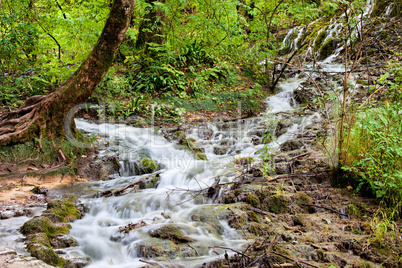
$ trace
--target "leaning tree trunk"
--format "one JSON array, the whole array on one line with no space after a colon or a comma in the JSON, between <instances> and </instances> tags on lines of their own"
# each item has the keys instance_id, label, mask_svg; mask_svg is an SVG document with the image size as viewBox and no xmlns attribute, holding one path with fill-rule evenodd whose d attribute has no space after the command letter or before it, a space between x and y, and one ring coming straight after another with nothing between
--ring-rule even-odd
<instances>
[{"instance_id":1,"label":"leaning tree trunk","mask_svg":"<svg viewBox=\"0 0 402 268\"><path fill-rule=\"evenodd\" d=\"M131 14L136 0L115 0L112 6L109 17L101 34L93 50L75 73L53 93L47 96L34 96L30 98L17 110L0 114L0 144L4 145L23 142L33 139L35 137L49 137L64 136L64 121L67 114L73 107L86 101L91 94L92 94L107 72L115 57L123 40L124 35L130 24Z\"/></svg>"}]
</instances>

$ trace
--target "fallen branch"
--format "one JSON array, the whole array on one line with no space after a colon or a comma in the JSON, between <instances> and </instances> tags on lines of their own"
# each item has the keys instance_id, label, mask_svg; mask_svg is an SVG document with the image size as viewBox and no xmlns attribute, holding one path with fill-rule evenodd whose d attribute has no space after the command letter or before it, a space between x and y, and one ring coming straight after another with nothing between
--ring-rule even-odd
<instances>
[{"instance_id":1,"label":"fallen branch","mask_svg":"<svg viewBox=\"0 0 402 268\"><path fill-rule=\"evenodd\" d=\"M235 249L223 246L215 246L212 248L216 248L227 249L233 251L238 254L248 258L249 260L251 257L244 253L236 250Z\"/></svg>"},{"instance_id":2,"label":"fallen branch","mask_svg":"<svg viewBox=\"0 0 402 268\"><path fill-rule=\"evenodd\" d=\"M138 261L146 263L153 266L157 266L161 268L163 268L165 267L159 264L154 262L148 261L141 259Z\"/></svg>"},{"instance_id":3,"label":"fallen branch","mask_svg":"<svg viewBox=\"0 0 402 268\"><path fill-rule=\"evenodd\" d=\"M302 204L300 205L306 206L315 207L324 209L329 210L333 212L342 216L350 217L348 216L350 215L343 213L339 212L331 208L325 206L321 206L312 204Z\"/></svg>"},{"instance_id":4,"label":"fallen branch","mask_svg":"<svg viewBox=\"0 0 402 268\"><path fill-rule=\"evenodd\" d=\"M261 214L265 215L269 215L273 217L277 217L276 216L274 213L266 212L262 210L251 207L248 207L247 209L255 212Z\"/></svg>"},{"instance_id":5,"label":"fallen branch","mask_svg":"<svg viewBox=\"0 0 402 268\"><path fill-rule=\"evenodd\" d=\"M270 252L266 252L268 253L276 255L289 260L293 262L299 264L297 263L302 263L309 266L316 268L320 268L319 267L309 263L305 261L300 260L296 260L291 258L287 256L273 251L268 251Z\"/></svg>"},{"instance_id":6,"label":"fallen branch","mask_svg":"<svg viewBox=\"0 0 402 268\"><path fill-rule=\"evenodd\" d=\"M294 157L286 161L289 162L290 162L298 158L303 157L310 154L310 152L306 152L308 153L301 154Z\"/></svg>"},{"instance_id":7,"label":"fallen branch","mask_svg":"<svg viewBox=\"0 0 402 268\"><path fill-rule=\"evenodd\" d=\"M289 267L297 267L295 264L291 263L284 263L282 264L273 264L272 267L275 268L280 268L284 267L282 268Z\"/></svg>"},{"instance_id":8,"label":"fallen branch","mask_svg":"<svg viewBox=\"0 0 402 268\"><path fill-rule=\"evenodd\" d=\"M196 252L197 256L201 256L200 255L196 249L189 244L187 244L187 246L194 250Z\"/></svg>"},{"instance_id":9,"label":"fallen branch","mask_svg":"<svg viewBox=\"0 0 402 268\"><path fill-rule=\"evenodd\" d=\"M163 173L166 170L162 170L153 173L147 176L140 178L140 179L129 184L124 187L113 192L111 191L106 191L102 192L101 196L104 197L109 197L113 195L115 196L120 194L126 190L126 189L131 188L144 181L156 175Z\"/></svg>"}]
</instances>

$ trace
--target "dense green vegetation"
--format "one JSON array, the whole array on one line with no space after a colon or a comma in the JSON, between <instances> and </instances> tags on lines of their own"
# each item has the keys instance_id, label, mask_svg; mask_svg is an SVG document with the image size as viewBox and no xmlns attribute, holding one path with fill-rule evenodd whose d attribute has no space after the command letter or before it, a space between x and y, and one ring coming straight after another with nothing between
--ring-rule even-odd
<instances>
[{"instance_id":1,"label":"dense green vegetation","mask_svg":"<svg viewBox=\"0 0 402 268\"><path fill-rule=\"evenodd\" d=\"M324 14L333 15L340 3L335 2L331 5L300 1L190 1L137 1L132 23L115 64L91 100L97 102L114 99L109 110L117 116L135 113L149 116L153 110L166 118L175 121L186 111L204 110L235 109L240 102L245 102L246 114L253 114L259 111L261 97L265 95L271 83L271 60L276 58L282 46L281 42L288 28L296 24L305 24ZM0 104L19 107L28 96L50 93L69 77L89 53L102 29L110 7L110 1L21 1L7 0L2 2L0 13L0 27L2 31L0 45L1 61ZM173 97L175 108L167 104ZM230 96L222 92L239 92ZM191 105L181 101L191 99ZM138 45L140 39L146 46Z\"/></svg>"}]
</instances>

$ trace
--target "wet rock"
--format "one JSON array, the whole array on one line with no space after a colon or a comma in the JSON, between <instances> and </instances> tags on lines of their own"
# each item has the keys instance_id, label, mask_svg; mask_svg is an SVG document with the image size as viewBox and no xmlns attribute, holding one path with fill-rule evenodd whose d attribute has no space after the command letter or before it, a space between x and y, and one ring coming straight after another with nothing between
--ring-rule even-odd
<instances>
[{"instance_id":1,"label":"wet rock","mask_svg":"<svg viewBox=\"0 0 402 268\"><path fill-rule=\"evenodd\" d=\"M278 123L274 133L275 136L278 137L286 133L288 128L294 124L295 123L294 120L290 119L283 119L278 122Z\"/></svg>"},{"instance_id":2,"label":"wet rock","mask_svg":"<svg viewBox=\"0 0 402 268\"><path fill-rule=\"evenodd\" d=\"M147 180L140 183L139 186L140 189L155 188L159 185L160 179L160 177L158 173L151 178Z\"/></svg>"},{"instance_id":3,"label":"wet rock","mask_svg":"<svg viewBox=\"0 0 402 268\"><path fill-rule=\"evenodd\" d=\"M302 141L297 139L295 140L289 140L285 142L280 146L280 150L284 152L291 151L299 149L304 145Z\"/></svg>"},{"instance_id":4,"label":"wet rock","mask_svg":"<svg viewBox=\"0 0 402 268\"><path fill-rule=\"evenodd\" d=\"M63 256L66 261L65 268L81 268L86 266L92 263L91 259L88 257L74 256L70 255L66 255L64 256Z\"/></svg>"},{"instance_id":5,"label":"wet rock","mask_svg":"<svg viewBox=\"0 0 402 268\"><path fill-rule=\"evenodd\" d=\"M252 163L253 161L254 163L254 158L252 157L243 157L239 158L238 157L235 161L234 159L234 164L241 165L247 165Z\"/></svg>"},{"instance_id":6,"label":"wet rock","mask_svg":"<svg viewBox=\"0 0 402 268\"><path fill-rule=\"evenodd\" d=\"M28 242L27 243L27 248L28 252L30 252L32 256L44 261L46 263L55 266L64 266L65 262L65 260L61 258L55 253L53 249L52 249L47 236L45 233L35 233L37 234L32 234L27 237Z\"/></svg>"},{"instance_id":7,"label":"wet rock","mask_svg":"<svg viewBox=\"0 0 402 268\"><path fill-rule=\"evenodd\" d=\"M213 134L213 130L206 128L202 128L198 127L197 129L197 133L200 138L205 139L208 137L211 137Z\"/></svg>"},{"instance_id":8,"label":"wet rock","mask_svg":"<svg viewBox=\"0 0 402 268\"><path fill-rule=\"evenodd\" d=\"M223 206L223 205L219 206L206 206L202 209L198 209L191 214L191 218L193 221L203 223L203 225L211 234L222 235L224 230L223 226L220 224L219 220L221 219L225 219L229 216L230 212L229 210L225 209L227 205Z\"/></svg>"},{"instance_id":9,"label":"wet rock","mask_svg":"<svg viewBox=\"0 0 402 268\"><path fill-rule=\"evenodd\" d=\"M0 219L9 219L16 216L14 215L17 214L13 211L2 211L4 212L0 212Z\"/></svg>"},{"instance_id":10,"label":"wet rock","mask_svg":"<svg viewBox=\"0 0 402 268\"><path fill-rule=\"evenodd\" d=\"M61 235L54 238L50 241L51 246L56 249L65 248L71 247L78 246L78 242L73 238L69 236L65 235Z\"/></svg>"},{"instance_id":11,"label":"wet rock","mask_svg":"<svg viewBox=\"0 0 402 268\"><path fill-rule=\"evenodd\" d=\"M108 180L112 179L114 174L119 173L120 168L120 164L115 156L105 156L101 159L98 159L93 162L89 165L92 173L93 177L99 180Z\"/></svg>"},{"instance_id":12,"label":"wet rock","mask_svg":"<svg viewBox=\"0 0 402 268\"><path fill-rule=\"evenodd\" d=\"M275 164L275 173L278 174L289 174L291 170L290 167L289 163L287 162L280 162Z\"/></svg>"},{"instance_id":13,"label":"wet rock","mask_svg":"<svg viewBox=\"0 0 402 268\"><path fill-rule=\"evenodd\" d=\"M171 240L171 241L181 243L187 243L196 241L196 240L190 237L186 236L174 225L170 224L171 225L166 225L157 229L150 230L149 233L151 237L152 237Z\"/></svg>"},{"instance_id":14,"label":"wet rock","mask_svg":"<svg viewBox=\"0 0 402 268\"><path fill-rule=\"evenodd\" d=\"M33 257L24 256L18 255L15 251L15 250L0 246L0 267L5 268L50 268L55 267L44 263L44 262Z\"/></svg>"},{"instance_id":15,"label":"wet rock","mask_svg":"<svg viewBox=\"0 0 402 268\"><path fill-rule=\"evenodd\" d=\"M287 209L288 205L288 200L282 195L272 195L274 196L270 196L264 199L261 205L264 211L265 210L266 210L276 214L284 213Z\"/></svg>"},{"instance_id":16,"label":"wet rock","mask_svg":"<svg viewBox=\"0 0 402 268\"><path fill-rule=\"evenodd\" d=\"M229 148L228 146L224 146L218 145L219 146L215 146L214 149L214 154L219 155L225 155Z\"/></svg>"},{"instance_id":17,"label":"wet rock","mask_svg":"<svg viewBox=\"0 0 402 268\"><path fill-rule=\"evenodd\" d=\"M152 173L158 170L158 166L157 165L152 159L148 158L143 158L141 161L141 166L145 174L150 173Z\"/></svg>"},{"instance_id":18,"label":"wet rock","mask_svg":"<svg viewBox=\"0 0 402 268\"><path fill-rule=\"evenodd\" d=\"M217 125L217 126L219 130L224 130L233 129L238 127L238 123L236 122L225 122L223 123Z\"/></svg>"}]
</instances>

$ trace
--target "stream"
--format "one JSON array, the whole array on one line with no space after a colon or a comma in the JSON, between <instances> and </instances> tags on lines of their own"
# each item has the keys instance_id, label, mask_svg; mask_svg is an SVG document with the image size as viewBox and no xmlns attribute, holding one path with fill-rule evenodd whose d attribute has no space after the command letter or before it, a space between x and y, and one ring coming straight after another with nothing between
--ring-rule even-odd
<instances>
[{"instance_id":1,"label":"stream","mask_svg":"<svg viewBox=\"0 0 402 268\"><path fill-rule=\"evenodd\" d=\"M76 126L85 133L99 135L108 146L100 150L100 155L119 155L122 176L116 174L113 180L91 183L91 189L99 192L118 189L147 175L138 175L137 165L143 157L152 158L163 171L160 175L160 181L156 188L145 189L124 195L105 198L97 198L92 195L82 197L81 200L89 210L83 218L72 223L71 234L78 242L79 246L69 250L68 255L87 256L94 262L88 267L109 267L114 264L120 267L133 267L144 265L139 261L143 256L141 249L148 247L150 242L148 232L159 228L167 224L174 224L187 236L197 241L190 244L199 252L200 257L188 257L184 254L174 253L175 249L166 248L166 257L175 259L174 263L194 268L209 260L216 259L217 253L224 254L225 250L213 248L215 246L223 246L241 250L249 241L242 239L237 230L233 229L224 221L218 221L222 229L219 235L211 231L208 224L198 221L194 221L194 217L199 211L221 209L220 205L213 205L213 198L188 198L185 193L202 189L213 185L218 177L221 183L233 181L238 174L233 161L238 158L250 156L254 158L259 158L259 150L263 148L262 144L253 145L253 140L260 138L267 115L291 111L298 107L292 98L293 90L299 86L303 79L291 79L279 84L280 93L266 99L268 108L264 116L225 123L209 123L203 126L195 127L187 132L187 138L194 138L205 150L208 161L196 160L191 153L166 140L161 133L151 128L137 128L124 125L96 124L76 118ZM294 137L299 130L311 122L313 115L289 127L287 131L270 144L271 148L278 149L281 144ZM148 225L132 230L128 233L119 233L119 227L143 221Z\"/></svg>"},{"instance_id":2,"label":"stream","mask_svg":"<svg viewBox=\"0 0 402 268\"><path fill-rule=\"evenodd\" d=\"M210 220L201 219L211 211L213 216L227 209L223 204L216 204L220 191L208 198L201 195L194 196L195 192L218 183L232 182L239 176L238 167L234 164L234 160L243 157L261 158L261 150L265 148L262 141L267 130L266 123L272 123L274 132L279 120L288 119L292 122L266 147L277 152L282 144L297 137L307 126L321 120L319 113L312 113L304 117L297 113L299 108L293 98L293 92L308 78L296 76L280 82L277 89L278 93L266 99L267 109L261 116L229 122L211 122L198 125L186 130L186 137L194 139L196 145L204 149L208 160L196 160L194 154L180 146L167 140L161 130L154 128L138 128L120 124L98 124L76 118L76 127L85 133L99 136L104 147L98 148L101 156L116 156L120 163L120 173L115 173L110 180L87 183L83 196L80 189L68 189L73 193L79 193L81 202L87 209L84 217L71 223L70 235L78 241L79 246L66 249L64 255L79 258L90 258L93 262L86 267L139 267L145 265L141 260L151 256L149 252L163 251L158 260L158 264L179 267L199 267L204 263L219 258L224 258L225 249L215 247L227 247L242 251L251 241L245 240L239 231L231 228L226 221L215 217ZM159 181L155 187L133 191L119 196L101 197L100 193L119 189L148 175L138 169L143 158L150 158L158 164ZM18 229L28 217L19 217L0 222L0 244L17 249L18 253L23 253L21 238ZM166 225L174 225L187 237L193 240L190 247L177 245L168 240L152 237L148 234ZM318 63L324 73L342 73L345 69L344 65L332 63L342 50L339 46L333 54ZM297 41L302 34L303 27L291 29L283 42L297 50ZM118 230L126 225L144 222L141 226L126 233ZM317 78L316 65L307 64L305 70ZM341 30L334 21L334 26L327 29L329 37ZM294 41L290 38L292 34L297 37Z\"/></svg>"}]
</instances>

